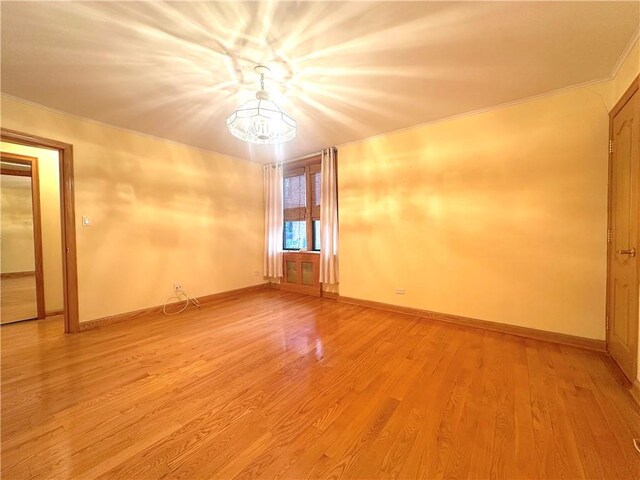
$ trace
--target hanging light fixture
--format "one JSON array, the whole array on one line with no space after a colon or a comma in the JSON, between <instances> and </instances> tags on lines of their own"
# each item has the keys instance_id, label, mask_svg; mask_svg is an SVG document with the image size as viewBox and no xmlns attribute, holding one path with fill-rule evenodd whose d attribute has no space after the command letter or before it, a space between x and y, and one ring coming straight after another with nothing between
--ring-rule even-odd
<instances>
[{"instance_id":1,"label":"hanging light fixture","mask_svg":"<svg viewBox=\"0 0 640 480\"><path fill-rule=\"evenodd\" d=\"M271 100L268 92L264 90L264 75L270 71L266 66L258 65L253 70L260 75L260 90L256 92L256 99L248 102L231 114L227 119L227 126L232 135L242 140L258 144L272 144L286 142L295 138L297 128L296 121L282 110L276 103Z\"/></svg>"}]
</instances>

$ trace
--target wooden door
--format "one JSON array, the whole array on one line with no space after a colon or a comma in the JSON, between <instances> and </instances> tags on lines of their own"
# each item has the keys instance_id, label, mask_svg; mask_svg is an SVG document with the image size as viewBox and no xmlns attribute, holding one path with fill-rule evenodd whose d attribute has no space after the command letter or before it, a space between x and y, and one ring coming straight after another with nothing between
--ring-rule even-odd
<instances>
[{"instance_id":1,"label":"wooden door","mask_svg":"<svg viewBox=\"0 0 640 480\"><path fill-rule=\"evenodd\" d=\"M638 190L640 181L640 96L637 79L634 87L621 100L611 113L610 122L610 178L609 201L610 206L608 240L609 238L608 261L608 346L611 356L630 380L635 380L637 372L639 279L638 264L638 228L640 211Z\"/></svg>"}]
</instances>

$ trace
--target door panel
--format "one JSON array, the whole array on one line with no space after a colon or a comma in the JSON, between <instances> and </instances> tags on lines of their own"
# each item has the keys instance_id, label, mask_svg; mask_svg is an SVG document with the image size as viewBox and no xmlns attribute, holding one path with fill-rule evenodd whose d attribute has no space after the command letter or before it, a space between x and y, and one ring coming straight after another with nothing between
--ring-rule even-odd
<instances>
[{"instance_id":1,"label":"door panel","mask_svg":"<svg viewBox=\"0 0 640 480\"><path fill-rule=\"evenodd\" d=\"M628 318L629 314L630 297L629 286L628 284L623 284L621 285L618 279L614 279L614 287L613 298L614 306L613 310L615 319L623 319ZM622 345L628 345L630 341L629 330L629 322L623 321L617 321L612 324L614 336L621 340Z\"/></svg>"},{"instance_id":2,"label":"door panel","mask_svg":"<svg viewBox=\"0 0 640 480\"><path fill-rule=\"evenodd\" d=\"M612 143L610 185L610 218L609 223L610 233L608 294L609 336L609 350L612 357L630 380L635 380L637 371L638 329L638 256L633 254L633 249L638 249L638 218L640 213L638 191L639 184L640 126L640 95L637 91L611 119L611 137Z\"/></svg>"}]
</instances>

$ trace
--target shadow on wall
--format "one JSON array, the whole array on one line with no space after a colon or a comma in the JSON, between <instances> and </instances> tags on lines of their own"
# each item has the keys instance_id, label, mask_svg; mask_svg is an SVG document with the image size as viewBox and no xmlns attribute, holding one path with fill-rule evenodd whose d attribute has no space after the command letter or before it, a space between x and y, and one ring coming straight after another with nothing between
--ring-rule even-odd
<instances>
[{"instance_id":1,"label":"shadow on wall","mask_svg":"<svg viewBox=\"0 0 640 480\"><path fill-rule=\"evenodd\" d=\"M173 281L180 281L191 295L205 295L262 282L262 278L252 273L260 268L262 237L262 171L260 165L186 147L128 134L115 130L77 122L84 129L78 137L88 140L75 146L77 161L75 165L77 216L90 215L92 226L78 229L79 260L79 276L83 288L80 296L82 321L160 304L170 294ZM104 302L106 298L117 299L121 306L115 307ZM113 150L104 146L113 145Z\"/></svg>"},{"instance_id":2,"label":"shadow on wall","mask_svg":"<svg viewBox=\"0 0 640 480\"><path fill-rule=\"evenodd\" d=\"M439 311L469 315L468 306L472 304L503 308L515 318L520 298L530 298L540 284L556 289L555 297L528 305L532 315L548 315L563 300L567 306L604 291L605 239L606 228L607 116L597 95L582 91L483 114L378 137L340 147L340 236L342 260L341 294L376 294L392 303L410 301L390 294L393 286L413 285L415 296L412 306L437 310L439 300L449 299ZM356 273L356 265L368 265L366 276ZM475 317L498 321L502 319L476 313Z\"/></svg>"}]
</instances>

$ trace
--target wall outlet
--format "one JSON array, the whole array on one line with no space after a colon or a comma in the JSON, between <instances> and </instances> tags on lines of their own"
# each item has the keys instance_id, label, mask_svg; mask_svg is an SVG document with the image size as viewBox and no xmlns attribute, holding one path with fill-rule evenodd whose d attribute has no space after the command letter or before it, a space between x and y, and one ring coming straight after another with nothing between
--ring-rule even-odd
<instances>
[{"instance_id":1,"label":"wall outlet","mask_svg":"<svg viewBox=\"0 0 640 480\"><path fill-rule=\"evenodd\" d=\"M396 288L395 291L395 293L401 295L405 295L405 289L403 288Z\"/></svg>"},{"instance_id":2,"label":"wall outlet","mask_svg":"<svg viewBox=\"0 0 640 480\"><path fill-rule=\"evenodd\" d=\"M173 284L174 292L178 292L182 290L182 284L178 282L177 282Z\"/></svg>"},{"instance_id":3,"label":"wall outlet","mask_svg":"<svg viewBox=\"0 0 640 480\"><path fill-rule=\"evenodd\" d=\"M260 276L260 272L258 271L254 271L253 274L255 276Z\"/></svg>"}]
</instances>

